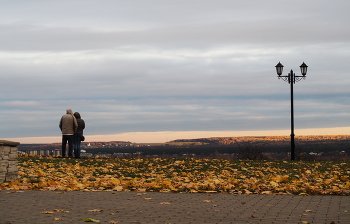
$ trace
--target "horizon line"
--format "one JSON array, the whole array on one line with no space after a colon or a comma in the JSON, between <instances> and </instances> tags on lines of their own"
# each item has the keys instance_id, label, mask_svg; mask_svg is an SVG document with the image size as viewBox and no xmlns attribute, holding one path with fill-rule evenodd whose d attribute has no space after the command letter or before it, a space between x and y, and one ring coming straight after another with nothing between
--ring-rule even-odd
<instances>
[{"instance_id":1,"label":"horizon line","mask_svg":"<svg viewBox=\"0 0 350 224\"><path fill-rule=\"evenodd\" d=\"M192 139L203 138L226 137L272 136L290 136L290 130L266 130L262 131L173 131L151 132L129 132L117 134L97 135L84 135L87 142L99 142L122 141L127 141L135 143L163 143L179 139ZM350 135L350 127L335 127L333 128L302 129L295 129L296 136L307 135ZM61 143L62 134L57 136L29 137L8 138L3 140L19 142L22 144L40 144Z\"/></svg>"}]
</instances>

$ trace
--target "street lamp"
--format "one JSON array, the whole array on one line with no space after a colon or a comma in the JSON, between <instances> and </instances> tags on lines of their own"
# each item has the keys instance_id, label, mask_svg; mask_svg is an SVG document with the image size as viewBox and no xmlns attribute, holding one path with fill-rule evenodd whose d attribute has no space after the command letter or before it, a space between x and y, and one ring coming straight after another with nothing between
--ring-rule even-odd
<instances>
[{"instance_id":1,"label":"street lamp","mask_svg":"<svg viewBox=\"0 0 350 224\"><path fill-rule=\"evenodd\" d=\"M282 79L284 81L289 83L290 85L291 108L291 156L291 160L295 160L295 155L294 128L294 112L293 93L293 84L302 80L306 78L306 75L308 66L303 62L300 68L302 76L296 76L292 69L289 74L285 76L282 76L283 68L284 67L280 62L274 67L276 67L276 71L278 75L278 79Z\"/></svg>"}]
</instances>

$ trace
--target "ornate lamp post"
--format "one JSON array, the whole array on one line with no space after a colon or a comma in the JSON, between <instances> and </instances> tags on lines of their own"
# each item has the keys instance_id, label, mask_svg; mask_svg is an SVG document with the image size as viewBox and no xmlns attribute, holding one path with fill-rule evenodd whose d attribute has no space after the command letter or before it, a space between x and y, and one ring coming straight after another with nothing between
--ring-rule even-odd
<instances>
[{"instance_id":1,"label":"ornate lamp post","mask_svg":"<svg viewBox=\"0 0 350 224\"><path fill-rule=\"evenodd\" d=\"M292 69L289 74L285 76L282 76L283 68L284 67L280 62L274 67L276 67L276 71L278 75L278 79L282 79L284 81L289 83L290 85L291 108L291 156L291 160L295 160L295 155L294 128L294 112L293 93L293 85L297 82L301 81L301 80L306 78L306 75L308 66L303 62L301 66L300 67L302 76L296 76Z\"/></svg>"}]
</instances>

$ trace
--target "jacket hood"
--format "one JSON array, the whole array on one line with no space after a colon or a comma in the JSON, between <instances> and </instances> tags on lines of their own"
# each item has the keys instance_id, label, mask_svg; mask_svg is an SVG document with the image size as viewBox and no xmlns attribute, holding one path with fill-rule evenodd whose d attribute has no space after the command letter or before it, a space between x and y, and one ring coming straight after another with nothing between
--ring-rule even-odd
<instances>
[{"instance_id":1,"label":"jacket hood","mask_svg":"<svg viewBox=\"0 0 350 224\"><path fill-rule=\"evenodd\" d=\"M75 118L81 118L80 114L78 113L80 112L75 112L74 114Z\"/></svg>"},{"instance_id":2,"label":"jacket hood","mask_svg":"<svg viewBox=\"0 0 350 224\"><path fill-rule=\"evenodd\" d=\"M66 114L70 114L73 115L73 111L71 109L67 109L66 112Z\"/></svg>"}]
</instances>

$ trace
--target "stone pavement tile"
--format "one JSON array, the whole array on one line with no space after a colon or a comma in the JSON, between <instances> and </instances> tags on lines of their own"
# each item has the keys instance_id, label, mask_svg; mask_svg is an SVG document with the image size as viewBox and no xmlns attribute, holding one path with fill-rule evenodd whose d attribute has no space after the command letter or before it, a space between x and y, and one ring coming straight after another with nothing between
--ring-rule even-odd
<instances>
[{"instance_id":1,"label":"stone pavement tile","mask_svg":"<svg viewBox=\"0 0 350 224\"><path fill-rule=\"evenodd\" d=\"M100 223L109 223L113 221L119 223L168 223L172 224L179 223L263 223L301 223L305 221L312 223L350 223L350 196L302 196L280 195L249 195L185 193L155 193L149 192L145 193L131 192L89 192L25 191L21 192L11 191L0 191L0 224L35 223L83 223L84 218L100 219ZM54 212L47 214L42 212Z\"/></svg>"}]
</instances>

